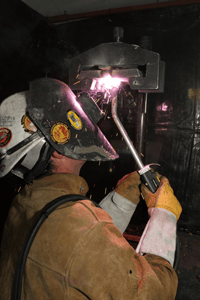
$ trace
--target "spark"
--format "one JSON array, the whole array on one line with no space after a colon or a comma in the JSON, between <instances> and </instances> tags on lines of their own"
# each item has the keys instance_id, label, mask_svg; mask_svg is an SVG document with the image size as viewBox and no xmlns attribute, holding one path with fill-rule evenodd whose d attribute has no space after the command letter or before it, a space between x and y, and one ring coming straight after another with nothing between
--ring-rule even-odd
<instances>
[{"instance_id":1,"label":"spark","mask_svg":"<svg viewBox=\"0 0 200 300\"><path fill-rule=\"evenodd\" d=\"M124 93L127 98L127 94L124 88L123 89Z\"/></svg>"},{"instance_id":2,"label":"spark","mask_svg":"<svg viewBox=\"0 0 200 300\"><path fill-rule=\"evenodd\" d=\"M102 101L99 103L100 104L98 105L103 107L104 101L103 103L103 99L99 99Z\"/></svg>"},{"instance_id":3,"label":"spark","mask_svg":"<svg viewBox=\"0 0 200 300\"><path fill-rule=\"evenodd\" d=\"M19 187L18 192L21 190L21 187Z\"/></svg>"},{"instance_id":4,"label":"spark","mask_svg":"<svg viewBox=\"0 0 200 300\"><path fill-rule=\"evenodd\" d=\"M129 95L133 98L135 97L129 92Z\"/></svg>"},{"instance_id":5,"label":"spark","mask_svg":"<svg viewBox=\"0 0 200 300\"><path fill-rule=\"evenodd\" d=\"M75 85L81 82L79 81L81 80L78 81L72 85Z\"/></svg>"},{"instance_id":6,"label":"spark","mask_svg":"<svg viewBox=\"0 0 200 300\"><path fill-rule=\"evenodd\" d=\"M92 197L92 193L90 196L90 200Z\"/></svg>"},{"instance_id":7,"label":"spark","mask_svg":"<svg viewBox=\"0 0 200 300\"><path fill-rule=\"evenodd\" d=\"M105 114L104 121L106 119L108 111L106 111Z\"/></svg>"},{"instance_id":8,"label":"spark","mask_svg":"<svg viewBox=\"0 0 200 300\"><path fill-rule=\"evenodd\" d=\"M99 163L99 167L101 163L101 162L100 160Z\"/></svg>"},{"instance_id":9,"label":"spark","mask_svg":"<svg viewBox=\"0 0 200 300\"><path fill-rule=\"evenodd\" d=\"M77 138L78 134L76 134L75 138Z\"/></svg>"},{"instance_id":10,"label":"spark","mask_svg":"<svg viewBox=\"0 0 200 300\"><path fill-rule=\"evenodd\" d=\"M107 186L105 189L105 195L107 191Z\"/></svg>"},{"instance_id":11,"label":"spark","mask_svg":"<svg viewBox=\"0 0 200 300\"><path fill-rule=\"evenodd\" d=\"M95 100L96 105L99 101L100 101L102 97L100 98Z\"/></svg>"}]
</instances>

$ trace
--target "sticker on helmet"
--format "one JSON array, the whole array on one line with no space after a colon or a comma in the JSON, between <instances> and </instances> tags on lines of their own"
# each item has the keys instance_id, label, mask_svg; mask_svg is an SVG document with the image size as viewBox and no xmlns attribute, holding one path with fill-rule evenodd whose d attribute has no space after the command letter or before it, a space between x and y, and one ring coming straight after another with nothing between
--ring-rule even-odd
<instances>
[{"instance_id":1,"label":"sticker on helmet","mask_svg":"<svg viewBox=\"0 0 200 300\"><path fill-rule=\"evenodd\" d=\"M0 172L2 172L3 173L6 167L6 165L2 165L1 167L0 165Z\"/></svg>"},{"instance_id":2,"label":"sticker on helmet","mask_svg":"<svg viewBox=\"0 0 200 300\"><path fill-rule=\"evenodd\" d=\"M27 113L24 115L23 116L21 120L21 123L23 126L26 132L31 133L33 133L37 131L37 129L30 119L28 115L28 113Z\"/></svg>"},{"instance_id":3,"label":"sticker on helmet","mask_svg":"<svg viewBox=\"0 0 200 300\"><path fill-rule=\"evenodd\" d=\"M68 111L67 116L69 121L73 128L75 128L77 130L81 130L82 128L82 124L81 120L77 114L73 111Z\"/></svg>"},{"instance_id":4,"label":"sticker on helmet","mask_svg":"<svg viewBox=\"0 0 200 300\"><path fill-rule=\"evenodd\" d=\"M12 138L12 133L10 129L6 128L0 128L0 148L2 148L8 145Z\"/></svg>"},{"instance_id":5,"label":"sticker on helmet","mask_svg":"<svg viewBox=\"0 0 200 300\"><path fill-rule=\"evenodd\" d=\"M69 128L66 123L62 122L56 122L51 128L51 137L54 142L61 145L66 143L69 142L69 141L71 137L71 132Z\"/></svg>"}]
</instances>

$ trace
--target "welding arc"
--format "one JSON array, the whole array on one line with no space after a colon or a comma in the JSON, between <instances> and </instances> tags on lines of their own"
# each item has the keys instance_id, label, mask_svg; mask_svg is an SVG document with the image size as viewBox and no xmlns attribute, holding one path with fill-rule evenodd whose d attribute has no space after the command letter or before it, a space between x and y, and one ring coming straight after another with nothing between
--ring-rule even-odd
<instances>
[{"instance_id":1,"label":"welding arc","mask_svg":"<svg viewBox=\"0 0 200 300\"><path fill-rule=\"evenodd\" d=\"M125 141L133 156L140 170L144 168L144 165L130 139L123 125L118 117L117 112L117 95L114 97L113 98L111 104L111 110L113 119L117 126L120 132L124 138Z\"/></svg>"}]
</instances>

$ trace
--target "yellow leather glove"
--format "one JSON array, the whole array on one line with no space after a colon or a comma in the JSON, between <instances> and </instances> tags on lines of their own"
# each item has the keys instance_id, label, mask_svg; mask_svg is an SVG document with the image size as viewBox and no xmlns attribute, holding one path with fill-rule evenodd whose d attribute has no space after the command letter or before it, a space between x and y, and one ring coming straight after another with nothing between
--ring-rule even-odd
<instances>
[{"instance_id":1,"label":"yellow leather glove","mask_svg":"<svg viewBox=\"0 0 200 300\"><path fill-rule=\"evenodd\" d=\"M133 203L137 205L139 203L140 199L140 193L139 186L141 183L139 174L137 172L133 172L131 173L126 175L118 181L115 191L120 195L127 199Z\"/></svg>"},{"instance_id":2,"label":"yellow leather glove","mask_svg":"<svg viewBox=\"0 0 200 300\"><path fill-rule=\"evenodd\" d=\"M182 211L182 208L179 202L175 196L173 190L170 185L168 179L164 177L161 177L161 180L160 185L158 189L154 194L150 192L148 188L143 184L141 186L141 192L147 205L148 209L155 207L165 209L171 212L176 216L178 222L178 220Z\"/></svg>"}]
</instances>

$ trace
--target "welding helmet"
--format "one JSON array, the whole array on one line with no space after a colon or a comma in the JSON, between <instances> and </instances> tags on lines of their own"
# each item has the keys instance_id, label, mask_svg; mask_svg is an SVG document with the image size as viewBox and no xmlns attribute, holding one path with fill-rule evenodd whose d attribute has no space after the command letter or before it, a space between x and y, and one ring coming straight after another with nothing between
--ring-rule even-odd
<instances>
[{"instance_id":1,"label":"welding helmet","mask_svg":"<svg viewBox=\"0 0 200 300\"><path fill-rule=\"evenodd\" d=\"M2 102L0 106L0 177L4 176L11 171L16 175L23 178L28 182L42 173L46 167L52 154L56 150L60 153L68 157L73 159L95 161L113 160L119 157L97 125L98 122L103 116L102 112L92 99L87 93L82 93L78 98L65 83L51 78L41 78L31 82L29 91L18 93L9 97Z\"/></svg>"}]
</instances>

